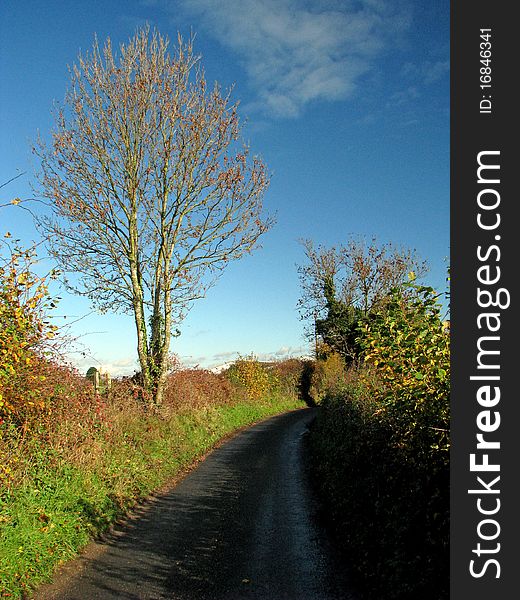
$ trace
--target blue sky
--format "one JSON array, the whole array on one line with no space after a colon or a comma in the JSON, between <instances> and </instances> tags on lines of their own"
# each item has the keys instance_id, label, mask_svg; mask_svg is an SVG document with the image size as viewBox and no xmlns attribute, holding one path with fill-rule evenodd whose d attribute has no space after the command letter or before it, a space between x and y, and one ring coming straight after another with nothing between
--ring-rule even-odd
<instances>
[{"instance_id":1,"label":"blue sky","mask_svg":"<svg viewBox=\"0 0 520 600\"><path fill-rule=\"evenodd\" d=\"M68 84L67 65L74 64L79 52L90 49L95 33L101 41L109 35L115 45L128 40L139 26L147 22L175 41L178 30L187 38L192 30L209 81L218 80L224 88L234 84L233 99L240 100L240 114L247 122L243 134L268 165L273 177L264 202L278 224L263 237L261 250L230 266L206 298L195 303L171 348L187 364L211 366L252 351L260 357L298 355L309 351L296 307L300 289L295 265L303 263L302 237L329 246L346 241L351 233L414 248L431 266L426 282L444 291L449 247L449 2L393 0L144 0L76 1L2 0L0 7L0 184L23 172L27 173L0 190L0 204L14 197L30 197L37 165L29 150L38 132L45 138L51 130L53 101L62 101ZM100 364L115 374L133 372L136 358L133 323L127 316L90 314L88 301L59 292L62 299L57 313L71 320L86 315L70 329L87 356L72 355L79 368ZM28 215L15 207L0 208L0 234L9 231L27 243L38 236Z\"/></svg>"}]
</instances>

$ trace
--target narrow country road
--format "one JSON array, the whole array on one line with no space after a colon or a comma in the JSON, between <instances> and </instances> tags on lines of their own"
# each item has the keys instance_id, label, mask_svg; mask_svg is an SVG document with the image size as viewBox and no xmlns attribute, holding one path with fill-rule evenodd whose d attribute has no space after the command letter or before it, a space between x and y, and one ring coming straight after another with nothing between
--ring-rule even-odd
<instances>
[{"instance_id":1,"label":"narrow country road","mask_svg":"<svg viewBox=\"0 0 520 600\"><path fill-rule=\"evenodd\" d=\"M307 483L303 460L303 439L309 423L314 417L314 409L303 409L272 418L245 430L217 449L172 489L107 536L102 543L91 544L83 556L69 564L52 585L43 587L35 595L36 600L236 600L240 599L305 600L355 600L347 575L338 565L325 533L315 521L315 503Z\"/></svg>"}]
</instances>

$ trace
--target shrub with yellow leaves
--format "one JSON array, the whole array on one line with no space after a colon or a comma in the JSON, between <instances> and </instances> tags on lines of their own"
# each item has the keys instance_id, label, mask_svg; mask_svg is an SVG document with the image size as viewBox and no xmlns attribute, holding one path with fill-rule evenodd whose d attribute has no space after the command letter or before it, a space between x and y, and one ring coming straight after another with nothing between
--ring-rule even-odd
<instances>
[{"instance_id":1,"label":"shrub with yellow leaves","mask_svg":"<svg viewBox=\"0 0 520 600\"><path fill-rule=\"evenodd\" d=\"M396 292L391 298L387 310L365 324L362 331L366 362L376 369L383 389L379 399L388 416L395 422L403 443L408 443L414 438L434 451L443 450L447 460L449 449L450 340L441 316L441 306L437 304L437 295L432 288L410 282L409 286L410 294L406 297Z\"/></svg>"},{"instance_id":2,"label":"shrub with yellow leaves","mask_svg":"<svg viewBox=\"0 0 520 600\"><path fill-rule=\"evenodd\" d=\"M339 393L345 387L346 379L346 368L344 358L337 353L329 350L327 354L321 359L315 362L310 384L310 395L316 404L320 404L325 397Z\"/></svg>"},{"instance_id":3,"label":"shrub with yellow leaves","mask_svg":"<svg viewBox=\"0 0 520 600\"><path fill-rule=\"evenodd\" d=\"M44 400L37 392L43 376L38 366L44 355L46 343L53 338L56 328L44 319L50 303L47 284L47 278L36 275L32 270L36 259L34 248L26 249L6 246L8 253L7 257L0 257L0 423L6 420L12 421L18 424L23 423L33 415L45 408Z\"/></svg>"},{"instance_id":4,"label":"shrub with yellow leaves","mask_svg":"<svg viewBox=\"0 0 520 600\"><path fill-rule=\"evenodd\" d=\"M227 373L231 382L239 385L244 389L248 397L252 400L258 400L267 396L272 387L276 384L276 377L274 373L269 373L265 366L261 364L255 356L252 354L244 357L240 356L230 368Z\"/></svg>"}]
</instances>

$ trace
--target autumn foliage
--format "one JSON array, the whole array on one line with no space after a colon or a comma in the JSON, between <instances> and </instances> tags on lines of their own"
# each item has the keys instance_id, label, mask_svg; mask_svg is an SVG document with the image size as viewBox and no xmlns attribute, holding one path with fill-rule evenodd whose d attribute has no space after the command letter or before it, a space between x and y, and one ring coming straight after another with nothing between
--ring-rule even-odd
<instances>
[{"instance_id":1,"label":"autumn foliage","mask_svg":"<svg viewBox=\"0 0 520 600\"><path fill-rule=\"evenodd\" d=\"M59 361L52 350L59 335L46 319L53 302L48 293L47 279L33 274L33 253L15 250L0 264L0 417L0 598L21 598L32 592L35 585L49 577L63 560L70 558L95 535L103 531L132 507L211 449L216 442L236 429L277 413L300 407L298 382L303 363L295 360L287 368L281 363L267 367L252 357L238 363L231 373L218 374L198 369L181 369L178 364L167 380L163 403L153 411L142 402L143 389L138 378L115 379L110 387L98 392L86 377Z\"/></svg>"},{"instance_id":2,"label":"autumn foliage","mask_svg":"<svg viewBox=\"0 0 520 600\"><path fill-rule=\"evenodd\" d=\"M248 356L238 358L228 371L228 376L230 381L238 385L245 393L247 397L254 400L266 395L272 385L276 383L276 376L269 372L252 354Z\"/></svg>"},{"instance_id":3,"label":"autumn foliage","mask_svg":"<svg viewBox=\"0 0 520 600\"><path fill-rule=\"evenodd\" d=\"M411 284L412 295L407 297L401 293L394 293L385 312L376 315L372 321L365 324L362 331L362 341L365 351L365 362L377 371L381 387L378 394L383 410L388 418L400 422L399 431L402 444L419 444L427 447L431 453L440 451L447 458L449 447L450 342L448 331L441 318L435 295L432 288Z\"/></svg>"},{"instance_id":4,"label":"autumn foliage","mask_svg":"<svg viewBox=\"0 0 520 600\"><path fill-rule=\"evenodd\" d=\"M239 359L227 373L217 374L200 369L181 369L177 363L167 380L163 405L152 412L142 403L143 390L139 378L129 378L113 381L111 388L97 393L89 380L61 361L53 350L53 343L57 336L56 326L49 324L48 313L54 302L48 291L48 278L35 275L35 251L14 248L0 265L0 486L14 487L25 479L32 445L44 444L47 449L57 451L74 464L85 460L86 453L93 453L96 443L116 444L133 422L157 419L166 422L180 414L243 402L269 403L271 395L278 394L297 402L299 397L298 374L302 367L298 360L283 375L283 362L278 365L280 377L251 356Z\"/></svg>"},{"instance_id":5,"label":"autumn foliage","mask_svg":"<svg viewBox=\"0 0 520 600\"><path fill-rule=\"evenodd\" d=\"M207 370L199 369L181 369L171 374L167 381L163 409L172 409L179 410L196 407L198 408L210 405L230 403L237 393L227 377L219 375Z\"/></svg>"},{"instance_id":6,"label":"autumn foliage","mask_svg":"<svg viewBox=\"0 0 520 600\"><path fill-rule=\"evenodd\" d=\"M0 262L0 420L8 419L23 423L48 408L48 402L41 390L47 377L45 353L48 348L47 341L55 336L55 327L44 319L51 300L48 294L47 278L36 275L32 268L35 254L34 249L25 250L17 247L10 251L9 256Z\"/></svg>"}]
</instances>

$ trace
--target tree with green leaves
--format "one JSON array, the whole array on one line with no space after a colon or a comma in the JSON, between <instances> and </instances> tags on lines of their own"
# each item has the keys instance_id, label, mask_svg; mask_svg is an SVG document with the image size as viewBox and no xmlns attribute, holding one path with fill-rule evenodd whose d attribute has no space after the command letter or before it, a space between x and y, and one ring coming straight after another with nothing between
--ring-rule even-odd
<instances>
[{"instance_id":1,"label":"tree with green leaves","mask_svg":"<svg viewBox=\"0 0 520 600\"><path fill-rule=\"evenodd\" d=\"M348 364L359 356L360 349L357 339L359 330L359 325L363 319L363 314L359 307L348 305L337 298L333 279L328 277L324 284L324 294L326 302L326 315L322 318L316 319L315 324L316 334L324 344L325 354L331 349L341 355Z\"/></svg>"},{"instance_id":2,"label":"tree with green leaves","mask_svg":"<svg viewBox=\"0 0 520 600\"><path fill-rule=\"evenodd\" d=\"M41 160L40 188L50 210L38 223L61 270L74 276L66 280L70 290L89 298L100 311L120 311L134 315L142 384L152 402L160 405L168 369L171 336L192 302L203 296L226 266L254 249L260 236L269 229L273 221L263 214L262 200L270 180L263 160L250 155L249 147L240 140L241 129L236 105L216 84L210 89L190 40L187 44L180 38L172 56L169 52L169 40L146 26L116 52L109 39L101 49L96 39L91 52L81 56L71 71L71 84L63 109L59 110L50 146L40 140L34 150Z\"/></svg>"}]
</instances>

